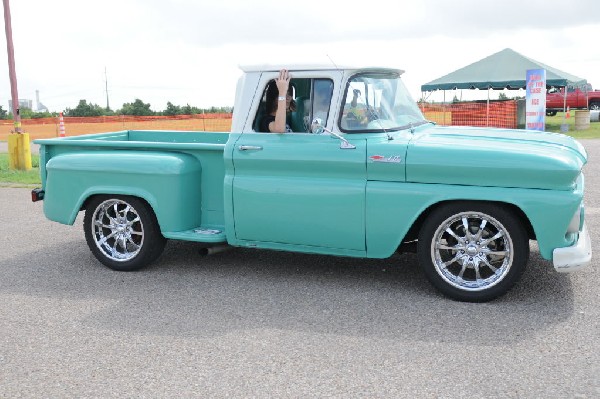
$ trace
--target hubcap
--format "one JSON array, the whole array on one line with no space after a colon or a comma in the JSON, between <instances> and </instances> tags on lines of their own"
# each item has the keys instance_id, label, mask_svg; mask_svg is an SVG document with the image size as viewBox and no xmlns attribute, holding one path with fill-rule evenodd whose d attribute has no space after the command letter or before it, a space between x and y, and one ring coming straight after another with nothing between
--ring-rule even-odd
<instances>
[{"instance_id":1,"label":"hubcap","mask_svg":"<svg viewBox=\"0 0 600 399\"><path fill-rule=\"evenodd\" d=\"M431 257L437 273L447 282L454 287L467 291L480 291L491 287L497 284L505 278L512 264L513 258L513 249L512 240L506 228L496 219L486 214L477 212L465 212L452 216L444 221L435 232L431 245Z\"/></svg>"},{"instance_id":2,"label":"hubcap","mask_svg":"<svg viewBox=\"0 0 600 399\"><path fill-rule=\"evenodd\" d=\"M129 204L121 200L113 199L102 202L95 210L92 219L92 223L93 235L96 246L102 251L105 256L114 261L123 262L133 259L139 252L142 247L144 238L143 224L136 210Z\"/></svg>"}]
</instances>

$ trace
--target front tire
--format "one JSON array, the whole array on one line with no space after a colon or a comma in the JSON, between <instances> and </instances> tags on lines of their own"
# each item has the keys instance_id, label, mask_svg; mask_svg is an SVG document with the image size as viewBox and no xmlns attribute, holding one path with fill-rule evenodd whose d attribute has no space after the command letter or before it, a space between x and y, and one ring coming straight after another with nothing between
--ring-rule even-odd
<instances>
[{"instance_id":1,"label":"front tire","mask_svg":"<svg viewBox=\"0 0 600 399\"><path fill-rule=\"evenodd\" d=\"M591 102L589 105L589 110L600 110L600 102Z\"/></svg>"},{"instance_id":2,"label":"front tire","mask_svg":"<svg viewBox=\"0 0 600 399\"><path fill-rule=\"evenodd\" d=\"M84 230L87 243L90 249L97 259L106 266L116 271L131 271L139 269L151 263L160 256L164 248L166 240L162 235L152 208L145 202L136 197L126 196L112 196L100 195L92 198L87 204L84 220Z\"/></svg>"},{"instance_id":3,"label":"front tire","mask_svg":"<svg viewBox=\"0 0 600 399\"><path fill-rule=\"evenodd\" d=\"M504 206L489 203L467 202L458 202L442 206L431 213L420 230L418 244L418 256L421 267L430 282L443 294L455 300L470 302L483 302L492 300L506 293L518 280L524 271L529 255L528 236L521 222Z\"/></svg>"}]
</instances>

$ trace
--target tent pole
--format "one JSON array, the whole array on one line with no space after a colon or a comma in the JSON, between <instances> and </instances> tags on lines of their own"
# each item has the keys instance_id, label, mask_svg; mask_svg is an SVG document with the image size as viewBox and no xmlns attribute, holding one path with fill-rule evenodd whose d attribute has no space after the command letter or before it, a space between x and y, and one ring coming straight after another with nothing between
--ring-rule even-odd
<instances>
[{"instance_id":1,"label":"tent pole","mask_svg":"<svg viewBox=\"0 0 600 399\"><path fill-rule=\"evenodd\" d=\"M443 101L443 105L442 109L443 115L443 124L445 127L446 123L446 90L444 90Z\"/></svg>"},{"instance_id":2,"label":"tent pole","mask_svg":"<svg viewBox=\"0 0 600 399\"><path fill-rule=\"evenodd\" d=\"M589 92L587 84L586 84L585 88L586 98L586 107L589 111Z\"/></svg>"},{"instance_id":3,"label":"tent pole","mask_svg":"<svg viewBox=\"0 0 600 399\"><path fill-rule=\"evenodd\" d=\"M490 89L488 86L487 95L487 102L486 119L486 127L489 127L489 116L490 98Z\"/></svg>"},{"instance_id":4,"label":"tent pole","mask_svg":"<svg viewBox=\"0 0 600 399\"><path fill-rule=\"evenodd\" d=\"M564 102L563 107L563 123L566 123L566 111L567 105L566 107L567 97L568 93L567 86L564 86L564 94L563 98Z\"/></svg>"}]
</instances>

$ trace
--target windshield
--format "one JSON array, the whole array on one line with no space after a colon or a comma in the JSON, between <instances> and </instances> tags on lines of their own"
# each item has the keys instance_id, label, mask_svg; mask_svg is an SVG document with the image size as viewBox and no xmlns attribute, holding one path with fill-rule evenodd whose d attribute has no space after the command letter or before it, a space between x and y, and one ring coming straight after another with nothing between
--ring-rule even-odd
<instances>
[{"instance_id":1,"label":"windshield","mask_svg":"<svg viewBox=\"0 0 600 399\"><path fill-rule=\"evenodd\" d=\"M408 128L426 122L416 103L411 97L400 78L399 74L393 73L363 73L353 76L348 82L344 96L344 103L339 122L340 130L347 133L370 132L381 132Z\"/></svg>"}]
</instances>

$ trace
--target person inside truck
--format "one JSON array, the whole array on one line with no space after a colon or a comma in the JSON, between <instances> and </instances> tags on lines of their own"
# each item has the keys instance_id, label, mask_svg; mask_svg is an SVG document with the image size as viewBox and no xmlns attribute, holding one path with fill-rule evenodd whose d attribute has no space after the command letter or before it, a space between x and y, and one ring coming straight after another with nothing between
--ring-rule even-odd
<instances>
[{"instance_id":1,"label":"person inside truck","mask_svg":"<svg viewBox=\"0 0 600 399\"><path fill-rule=\"evenodd\" d=\"M295 104L293 100L292 88L290 85L290 74L286 69L282 69L279 74L278 78L268 84L266 95L266 113L260 121L259 130L263 132L281 133L292 132L292 130L286 122L287 118L287 113L295 110Z\"/></svg>"},{"instance_id":2,"label":"person inside truck","mask_svg":"<svg viewBox=\"0 0 600 399\"><path fill-rule=\"evenodd\" d=\"M342 119L342 127L346 129L358 129L364 126L368 123L368 118L364 114L364 108L358 108L358 100L362 94L360 90L355 88L352 91L353 96L349 105L346 102L346 111Z\"/></svg>"}]
</instances>

